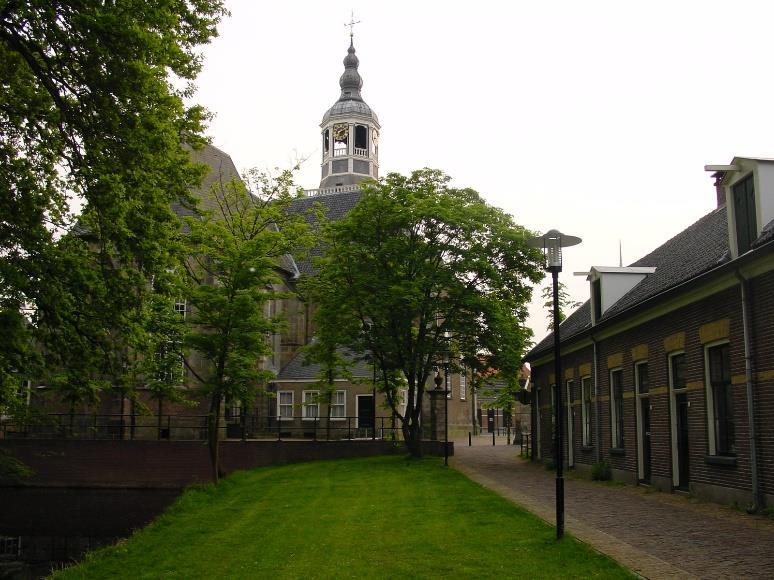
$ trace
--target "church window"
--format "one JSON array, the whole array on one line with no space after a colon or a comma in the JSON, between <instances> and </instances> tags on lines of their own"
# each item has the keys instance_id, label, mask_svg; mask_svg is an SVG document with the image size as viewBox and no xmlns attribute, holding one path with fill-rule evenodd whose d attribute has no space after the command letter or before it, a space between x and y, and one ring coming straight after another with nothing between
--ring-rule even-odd
<instances>
[{"instance_id":1,"label":"church window","mask_svg":"<svg viewBox=\"0 0 774 580\"><path fill-rule=\"evenodd\" d=\"M333 126L334 156L342 156L347 155L348 149L348 140L349 128L347 124L340 123Z\"/></svg>"},{"instance_id":2,"label":"church window","mask_svg":"<svg viewBox=\"0 0 774 580\"><path fill-rule=\"evenodd\" d=\"M366 156L368 152L368 140L367 136L368 130L366 126L360 125L355 125L355 154L358 155Z\"/></svg>"}]
</instances>

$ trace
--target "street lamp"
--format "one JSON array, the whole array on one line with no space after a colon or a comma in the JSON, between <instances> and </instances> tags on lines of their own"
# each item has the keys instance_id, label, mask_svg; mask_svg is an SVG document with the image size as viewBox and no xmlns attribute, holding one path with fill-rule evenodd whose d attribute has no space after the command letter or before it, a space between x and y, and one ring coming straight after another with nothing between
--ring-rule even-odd
<instances>
[{"instance_id":1,"label":"street lamp","mask_svg":"<svg viewBox=\"0 0 774 580\"><path fill-rule=\"evenodd\" d=\"M556 406L555 411L555 421L556 427L555 440L556 458L556 531L557 539L562 539L564 532L564 490L563 467L563 423L561 414L562 404L560 349L560 328L558 275L562 268L562 248L580 244L581 238L564 234L554 229L538 237L534 237L527 240L527 245L541 249L545 257L545 269L552 273L553 289L553 312L555 395Z\"/></svg>"}]
</instances>

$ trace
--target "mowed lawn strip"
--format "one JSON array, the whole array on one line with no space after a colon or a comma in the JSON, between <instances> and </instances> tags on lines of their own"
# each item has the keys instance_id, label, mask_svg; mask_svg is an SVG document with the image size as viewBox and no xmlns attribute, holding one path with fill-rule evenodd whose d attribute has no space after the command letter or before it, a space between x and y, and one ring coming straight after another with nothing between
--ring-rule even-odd
<instances>
[{"instance_id":1,"label":"mowed lawn strip","mask_svg":"<svg viewBox=\"0 0 774 580\"><path fill-rule=\"evenodd\" d=\"M220 485L188 490L163 516L124 542L89 555L83 564L55 573L56 579L85 578L384 578L561 578L585 577L631 578L629 571L569 537L557 544L553 529L524 510L476 484L434 458L415 460L392 456L375 458L304 463L237 473L222 481Z\"/></svg>"}]
</instances>

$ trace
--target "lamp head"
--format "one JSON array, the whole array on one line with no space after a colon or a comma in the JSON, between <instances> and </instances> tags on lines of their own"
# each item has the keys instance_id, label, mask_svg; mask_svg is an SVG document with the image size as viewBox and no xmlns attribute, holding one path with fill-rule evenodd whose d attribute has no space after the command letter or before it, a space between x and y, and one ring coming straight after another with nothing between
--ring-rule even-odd
<instances>
[{"instance_id":1,"label":"lamp head","mask_svg":"<svg viewBox=\"0 0 774 580\"><path fill-rule=\"evenodd\" d=\"M527 244L531 247L539 248L543 251L545 259L545 268L550 271L560 272L562 268L562 248L576 245L582 242L580 238L562 233L555 229L553 229L540 236L527 239Z\"/></svg>"}]
</instances>

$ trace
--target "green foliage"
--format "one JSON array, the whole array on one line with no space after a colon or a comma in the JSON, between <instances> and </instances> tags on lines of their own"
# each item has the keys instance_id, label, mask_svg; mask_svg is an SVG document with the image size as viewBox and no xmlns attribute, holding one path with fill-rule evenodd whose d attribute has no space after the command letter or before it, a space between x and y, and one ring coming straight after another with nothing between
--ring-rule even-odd
<instances>
[{"instance_id":1,"label":"green foliage","mask_svg":"<svg viewBox=\"0 0 774 580\"><path fill-rule=\"evenodd\" d=\"M14 457L6 450L0 448L0 484L14 484L19 482L34 475L34 471L25 464Z\"/></svg>"},{"instance_id":2,"label":"green foliage","mask_svg":"<svg viewBox=\"0 0 774 580\"><path fill-rule=\"evenodd\" d=\"M181 257L174 250L180 224L171 209L173 201L191 202L189 188L198 183L203 170L190 162L189 148L199 146L206 114L201 107L184 105L191 88L174 88L194 79L201 66L198 46L209 42L224 11L221 0L173 3L156 1L72 2L33 0L24 2L3 2L0 8L0 240L0 311L5 319L24 313L26 323L13 322L0 343L0 407L6 405L9 373L34 374L45 380L43 369L35 367L35 352L44 349L48 371L64 375L58 383L75 391L65 395L71 401L87 401L106 384L100 380L116 372L116 388L126 393L136 379L137 350L143 334L143 301L152 277L162 273Z\"/></svg>"},{"instance_id":3,"label":"green foliage","mask_svg":"<svg viewBox=\"0 0 774 580\"><path fill-rule=\"evenodd\" d=\"M558 289L559 320L560 324L566 319L568 310L573 310L583 304L577 301L573 301L567 291L564 283L558 282ZM552 331L554 327L553 310L553 286L550 284L542 288L541 295L544 300L543 305L547 312L546 316L548 323L547 328Z\"/></svg>"},{"instance_id":4,"label":"green foliage","mask_svg":"<svg viewBox=\"0 0 774 580\"><path fill-rule=\"evenodd\" d=\"M318 334L336 333L335 341L374 360L379 370L379 387L402 422L404 437L414 453L419 452L421 402L426 383L443 352L451 349L456 358L452 372L462 363L471 368L478 366L480 353L488 353L489 364L509 377L518 374L520 357L532 334L524 325L533 282L541 280L540 254L524 244L530 233L516 224L511 216L485 203L476 191L449 187L449 178L438 170L423 169L408 176L391 174L377 182L363 182L363 199L343 219L328 226L326 233L327 252L318 276L307 284L306 291L319 306L316 315ZM402 384L408 389L406 413L401 415L396 400Z\"/></svg>"},{"instance_id":5,"label":"green foliage","mask_svg":"<svg viewBox=\"0 0 774 580\"><path fill-rule=\"evenodd\" d=\"M280 288L276 267L280 258L287 254L297 254L312 244L312 237L302 216L286 211L291 201L292 174L287 170L275 180L254 170L249 175L250 192L240 180L217 180L204 203L201 214L186 220L189 231L186 237L188 285L186 295L191 310L190 327L183 346L197 352L202 366L187 365L210 400L209 419L209 441L213 469L217 478L219 467L217 454L221 403L225 401L240 401L244 409L250 405L259 386L272 377L272 373L259 367L260 358L273 353L268 338L280 329L281 319L264 314L266 303L288 296Z\"/></svg>"},{"instance_id":6,"label":"green foliage","mask_svg":"<svg viewBox=\"0 0 774 580\"><path fill-rule=\"evenodd\" d=\"M608 481L612 479L611 467L608 461L604 460L603 461L596 463L592 466L592 471L591 475L593 480L598 481Z\"/></svg>"},{"instance_id":7,"label":"green foliage","mask_svg":"<svg viewBox=\"0 0 774 580\"><path fill-rule=\"evenodd\" d=\"M54 573L53 578L260 578L287 579L310 578L569 578L632 578L630 574L616 563L569 536L557 543L553 527L454 470L444 469L439 459L408 460L396 456L349 460L311 462L239 472L223 480L220 485L189 490L164 514L127 541L87 555L84 563ZM504 545L515 557L502 557ZM213 522L217 522L217 541L213 541Z\"/></svg>"}]
</instances>

